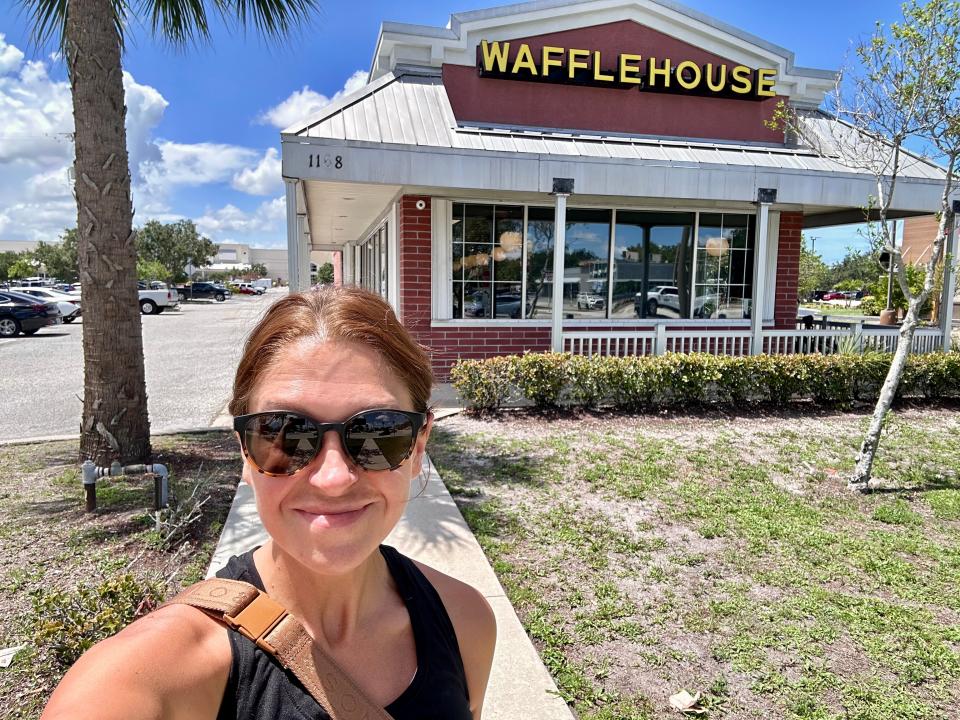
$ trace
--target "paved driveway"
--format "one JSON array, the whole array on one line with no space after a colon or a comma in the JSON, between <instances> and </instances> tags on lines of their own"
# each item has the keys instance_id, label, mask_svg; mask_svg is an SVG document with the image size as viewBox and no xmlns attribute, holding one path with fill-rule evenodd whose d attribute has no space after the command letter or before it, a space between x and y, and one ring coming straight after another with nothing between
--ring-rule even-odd
<instances>
[{"instance_id":1,"label":"paved driveway","mask_svg":"<svg viewBox=\"0 0 960 720\"><path fill-rule=\"evenodd\" d=\"M246 334L263 311L287 291L276 289L262 296L234 296L224 303L202 302L182 304L179 312L167 312L154 316L142 316L147 389L152 432L210 425L228 402L234 373ZM79 433L83 392L82 319L73 323L44 329L34 336L0 340L0 440L7 440Z\"/></svg>"}]
</instances>

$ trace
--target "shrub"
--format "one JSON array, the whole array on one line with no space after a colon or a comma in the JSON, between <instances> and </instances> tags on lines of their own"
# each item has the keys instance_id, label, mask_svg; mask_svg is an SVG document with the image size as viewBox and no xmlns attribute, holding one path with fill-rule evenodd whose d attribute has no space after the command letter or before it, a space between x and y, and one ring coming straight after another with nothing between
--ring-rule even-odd
<instances>
[{"instance_id":1,"label":"shrub","mask_svg":"<svg viewBox=\"0 0 960 720\"><path fill-rule=\"evenodd\" d=\"M82 585L73 590L40 590L32 596L32 616L33 642L50 660L57 671L65 671L88 649L98 642L116 633L137 618L157 606L164 596L159 584L141 582L129 573L118 577L107 579L97 585Z\"/></svg>"},{"instance_id":2,"label":"shrub","mask_svg":"<svg viewBox=\"0 0 960 720\"><path fill-rule=\"evenodd\" d=\"M570 355L550 353L526 353L521 356L512 358L507 376L522 396L539 408L555 407L559 404L562 391L569 385L568 372L571 359Z\"/></svg>"},{"instance_id":3,"label":"shrub","mask_svg":"<svg viewBox=\"0 0 960 720\"><path fill-rule=\"evenodd\" d=\"M462 360L457 362L451 370L451 382L469 407L482 412L496 409L509 399L511 392L510 384L512 361L511 357L495 357L484 360Z\"/></svg>"},{"instance_id":4,"label":"shrub","mask_svg":"<svg viewBox=\"0 0 960 720\"><path fill-rule=\"evenodd\" d=\"M876 398L888 371L892 355L872 352L862 355L764 355L741 357L670 353L656 357L589 357L550 353L461 361L451 371L451 380L469 408L486 411L522 398L541 408L562 405L592 408L605 406L623 410L713 404L744 406L760 403L782 404L793 401L813 401L825 405L847 406L853 402ZM933 353L909 356L897 395L904 397L960 397L960 353Z\"/></svg>"}]
</instances>

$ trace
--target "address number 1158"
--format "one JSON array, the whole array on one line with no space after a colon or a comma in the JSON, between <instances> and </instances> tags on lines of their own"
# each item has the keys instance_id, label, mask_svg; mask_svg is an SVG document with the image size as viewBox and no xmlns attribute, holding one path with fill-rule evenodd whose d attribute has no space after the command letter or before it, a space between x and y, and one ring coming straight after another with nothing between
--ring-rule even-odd
<instances>
[{"instance_id":1,"label":"address number 1158","mask_svg":"<svg viewBox=\"0 0 960 720\"><path fill-rule=\"evenodd\" d=\"M318 168L322 167L326 168L339 169L343 169L343 158L341 155L321 154L312 154L308 154L308 167L313 168Z\"/></svg>"}]
</instances>

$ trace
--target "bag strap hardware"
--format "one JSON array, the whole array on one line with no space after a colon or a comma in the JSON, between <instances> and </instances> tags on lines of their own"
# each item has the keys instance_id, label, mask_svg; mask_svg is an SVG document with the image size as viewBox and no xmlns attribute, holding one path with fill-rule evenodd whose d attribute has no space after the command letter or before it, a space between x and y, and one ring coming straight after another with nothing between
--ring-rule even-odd
<instances>
[{"instance_id":1,"label":"bag strap hardware","mask_svg":"<svg viewBox=\"0 0 960 720\"><path fill-rule=\"evenodd\" d=\"M264 639L288 614L286 610L265 593L259 592L257 596L235 616L224 614L222 619L226 624L257 644L261 648L272 655L276 655L276 650Z\"/></svg>"}]
</instances>

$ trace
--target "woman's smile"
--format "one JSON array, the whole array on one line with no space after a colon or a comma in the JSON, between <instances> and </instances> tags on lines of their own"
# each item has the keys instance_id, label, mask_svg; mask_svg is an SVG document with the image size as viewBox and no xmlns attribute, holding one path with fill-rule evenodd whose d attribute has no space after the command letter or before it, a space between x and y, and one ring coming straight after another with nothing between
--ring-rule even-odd
<instances>
[{"instance_id":1,"label":"woman's smile","mask_svg":"<svg viewBox=\"0 0 960 720\"><path fill-rule=\"evenodd\" d=\"M333 509L315 508L299 508L294 511L310 523L311 528L321 529L332 528L342 528L353 524L366 514L367 509L373 504L369 503L358 507Z\"/></svg>"}]
</instances>

